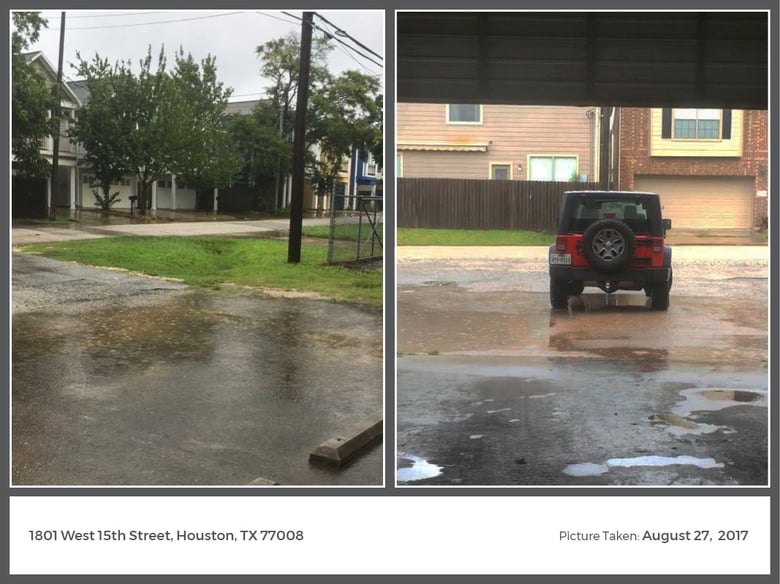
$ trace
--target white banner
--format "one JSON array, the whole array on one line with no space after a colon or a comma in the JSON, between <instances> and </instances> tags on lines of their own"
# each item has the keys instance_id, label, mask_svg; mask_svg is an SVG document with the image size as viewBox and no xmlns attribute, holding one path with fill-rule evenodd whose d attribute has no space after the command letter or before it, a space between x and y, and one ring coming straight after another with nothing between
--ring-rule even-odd
<instances>
[{"instance_id":1,"label":"white banner","mask_svg":"<svg viewBox=\"0 0 780 584\"><path fill-rule=\"evenodd\" d=\"M611 497L451 496L445 497L377 496L94 497L11 497L10 501L10 574L601 574L770 574L770 497Z\"/></svg>"}]
</instances>

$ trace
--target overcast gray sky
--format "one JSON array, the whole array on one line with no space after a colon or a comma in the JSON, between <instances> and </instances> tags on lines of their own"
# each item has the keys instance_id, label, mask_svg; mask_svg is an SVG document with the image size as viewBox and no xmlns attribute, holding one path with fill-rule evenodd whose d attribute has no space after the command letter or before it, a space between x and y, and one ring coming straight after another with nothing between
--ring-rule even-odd
<instances>
[{"instance_id":1,"label":"overcast gray sky","mask_svg":"<svg viewBox=\"0 0 780 584\"><path fill-rule=\"evenodd\" d=\"M163 45L169 60L169 69L173 61L173 54L180 46L198 61L210 54L215 56L219 80L234 90L230 102L262 98L267 84L260 76L260 61L255 52L256 47L290 32L301 34L301 10L288 10L288 14L274 10L239 11L221 10L196 11L174 10L149 11L140 10L66 10L63 63L63 71L66 81L77 78L76 71L69 65L77 62L76 51L86 60L91 60L96 53L113 63L119 60L131 60L134 65L147 54L147 49L151 44L154 61ZM375 53L384 56L385 12L380 10L352 11L320 11L315 14L315 25L330 32L336 27ZM338 36L343 42L331 41L334 47L330 55L329 66L334 74L351 68L367 74L382 76L384 61L343 34ZM56 70L58 60L61 11L46 10L41 13L48 21L48 28L42 31L38 42L29 48L33 51L41 50ZM365 57L351 50L345 44L363 53Z\"/></svg>"}]
</instances>

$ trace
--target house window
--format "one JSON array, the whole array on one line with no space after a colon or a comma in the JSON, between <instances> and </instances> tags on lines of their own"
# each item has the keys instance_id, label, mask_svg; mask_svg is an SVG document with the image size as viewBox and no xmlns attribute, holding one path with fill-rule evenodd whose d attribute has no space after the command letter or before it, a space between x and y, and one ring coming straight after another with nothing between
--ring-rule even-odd
<instances>
[{"instance_id":1,"label":"house window","mask_svg":"<svg viewBox=\"0 0 780 584\"><path fill-rule=\"evenodd\" d=\"M482 124L482 106L475 104L449 104L447 107L447 123L454 123L477 124Z\"/></svg>"},{"instance_id":2,"label":"house window","mask_svg":"<svg viewBox=\"0 0 780 584\"><path fill-rule=\"evenodd\" d=\"M673 137L677 139L720 139L721 115L721 109L674 109Z\"/></svg>"},{"instance_id":3,"label":"house window","mask_svg":"<svg viewBox=\"0 0 780 584\"><path fill-rule=\"evenodd\" d=\"M365 162L365 176L376 176L377 172L377 166L376 162L370 152L367 159Z\"/></svg>"},{"instance_id":4,"label":"house window","mask_svg":"<svg viewBox=\"0 0 780 584\"><path fill-rule=\"evenodd\" d=\"M664 108L662 114L661 139L694 140L731 140L732 110L728 109Z\"/></svg>"},{"instance_id":5,"label":"house window","mask_svg":"<svg viewBox=\"0 0 780 584\"><path fill-rule=\"evenodd\" d=\"M529 159L529 180L554 181L559 181L563 182L572 180L577 172L577 156L531 156Z\"/></svg>"},{"instance_id":6,"label":"house window","mask_svg":"<svg viewBox=\"0 0 780 584\"><path fill-rule=\"evenodd\" d=\"M507 163L502 163L496 164L490 163L490 178L497 180L511 180L511 165Z\"/></svg>"},{"instance_id":7,"label":"house window","mask_svg":"<svg viewBox=\"0 0 780 584\"><path fill-rule=\"evenodd\" d=\"M403 177L403 155L401 154L397 154L396 157L396 177Z\"/></svg>"}]
</instances>

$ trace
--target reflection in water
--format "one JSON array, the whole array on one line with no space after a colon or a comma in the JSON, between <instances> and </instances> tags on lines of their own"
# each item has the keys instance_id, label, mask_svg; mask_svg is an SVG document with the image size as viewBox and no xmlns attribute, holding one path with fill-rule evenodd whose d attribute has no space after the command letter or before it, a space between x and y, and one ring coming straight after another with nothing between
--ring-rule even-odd
<instances>
[{"instance_id":1,"label":"reflection in water","mask_svg":"<svg viewBox=\"0 0 780 584\"><path fill-rule=\"evenodd\" d=\"M718 411L730 407L744 405L767 407L767 391L760 389L699 388L684 389L680 393L685 399L673 409L674 413L681 415L689 415L695 411Z\"/></svg>"},{"instance_id":2,"label":"reflection in water","mask_svg":"<svg viewBox=\"0 0 780 584\"><path fill-rule=\"evenodd\" d=\"M421 480L435 477L442 474L441 470L443 467L431 464L419 457L412 455L399 453L399 458L413 463L411 467L398 468L396 474L398 482L408 482Z\"/></svg>"},{"instance_id":3,"label":"reflection in water","mask_svg":"<svg viewBox=\"0 0 780 584\"><path fill-rule=\"evenodd\" d=\"M140 295L129 302L103 303L87 310L84 303L65 304L61 310L21 313L13 317L12 468L14 484L244 484L262 474L283 484L374 483L381 478L381 460L372 454L328 478L308 467L310 449L382 408L381 316L319 301L268 299L255 293L188 291L174 295Z\"/></svg>"},{"instance_id":4,"label":"reflection in water","mask_svg":"<svg viewBox=\"0 0 780 584\"><path fill-rule=\"evenodd\" d=\"M571 476L585 477L583 476L598 476L607 472L609 469L605 464L583 463L569 465L565 469L564 467L563 473Z\"/></svg>"},{"instance_id":5,"label":"reflection in water","mask_svg":"<svg viewBox=\"0 0 780 584\"><path fill-rule=\"evenodd\" d=\"M274 330L277 344L273 351L277 358L278 367L274 368L277 378L275 386L275 395L280 399L294 401L299 400L302 388L299 382L299 363L306 361L309 352L305 342L300 341L305 338L305 323L296 302L286 302L268 325ZM267 355L258 355L260 359L267 358Z\"/></svg>"},{"instance_id":6,"label":"reflection in water","mask_svg":"<svg viewBox=\"0 0 780 584\"><path fill-rule=\"evenodd\" d=\"M89 375L110 376L175 361L201 362L208 359L217 343L214 332L217 319L214 314L204 309L204 294L194 293L181 298L142 307L118 305L112 308L93 311L87 320L80 314L27 313L14 316L13 337L15 356L18 360L30 360L42 353L48 361L59 355L70 364L78 364Z\"/></svg>"},{"instance_id":7,"label":"reflection in water","mask_svg":"<svg viewBox=\"0 0 780 584\"><path fill-rule=\"evenodd\" d=\"M675 465L691 465L703 469L724 468L725 464L716 462L713 458L702 459L690 456L665 457L661 456L643 456L632 458L618 458L610 459L601 464L588 463L572 464L563 469L564 474L581 477L588 476L598 476L607 472L613 467L627 468L640 467L661 467Z\"/></svg>"},{"instance_id":8,"label":"reflection in water","mask_svg":"<svg viewBox=\"0 0 780 584\"><path fill-rule=\"evenodd\" d=\"M673 457L653 456L645 456L632 458L612 459L607 460L607 465L611 467L624 467L629 468L639 466L645 467L650 466L658 467L662 466L679 465L692 465L703 469L716 468L724 468L724 463L717 463L714 459L710 458L703 459L690 456L682 456Z\"/></svg>"},{"instance_id":9,"label":"reflection in water","mask_svg":"<svg viewBox=\"0 0 780 584\"><path fill-rule=\"evenodd\" d=\"M587 293L581 295L570 299L570 307L573 312L594 311L609 310L615 308L619 308L620 312L644 310L647 310L649 305L648 299L642 292L637 293L615 293L611 294Z\"/></svg>"}]
</instances>

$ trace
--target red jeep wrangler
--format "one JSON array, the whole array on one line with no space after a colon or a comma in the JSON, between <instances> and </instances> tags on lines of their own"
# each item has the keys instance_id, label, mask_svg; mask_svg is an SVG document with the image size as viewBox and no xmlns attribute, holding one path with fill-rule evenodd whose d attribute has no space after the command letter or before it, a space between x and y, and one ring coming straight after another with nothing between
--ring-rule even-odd
<instances>
[{"instance_id":1,"label":"red jeep wrangler","mask_svg":"<svg viewBox=\"0 0 780 584\"><path fill-rule=\"evenodd\" d=\"M672 283L671 248L665 244L665 231L671 228L671 220L662 218L660 196L654 193L613 191L569 191L564 193L561 203L555 244L549 248L550 302L554 309L568 308L568 296L580 295L585 286L595 286L609 294L619 290L645 290L653 310L666 310L669 305L669 294Z\"/></svg>"}]
</instances>

